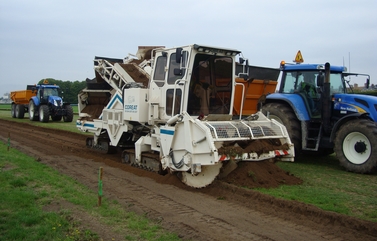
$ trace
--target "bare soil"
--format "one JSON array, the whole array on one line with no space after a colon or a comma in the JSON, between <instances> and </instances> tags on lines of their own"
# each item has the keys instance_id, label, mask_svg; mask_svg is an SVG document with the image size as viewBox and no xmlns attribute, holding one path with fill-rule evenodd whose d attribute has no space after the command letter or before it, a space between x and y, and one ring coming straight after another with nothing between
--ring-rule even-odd
<instances>
[{"instance_id":1,"label":"bare soil","mask_svg":"<svg viewBox=\"0 0 377 241\"><path fill-rule=\"evenodd\" d=\"M112 155L101 154L85 147L86 136L82 134L38 127L24 123L20 123L0 120L0 139L6 142L9 133L11 137L11 147L16 148L64 174L72 177L95 191L97 190L98 168L103 167L104 194L106 198L116 200L127 210L136 212L158 222L165 229L176 233L184 240L370 240L377 240L377 224L322 210L313 206L298 202L278 199L247 188L262 187L276 187L282 184L297 185L301 183L300 179L280 169L272 162L267 161L263 162L240 163L237 169L223 179L217 180L206 188L196 189L185 186L173 173L163 176L120 163L120 153ZM120 239L126 235L120 231L116 231L63 200L57 200L54 207L46 207L47 210L71 209L75 214L75 219L82 220L85 226L98 234L103 240Z\"/></svg>"}]
</instances>

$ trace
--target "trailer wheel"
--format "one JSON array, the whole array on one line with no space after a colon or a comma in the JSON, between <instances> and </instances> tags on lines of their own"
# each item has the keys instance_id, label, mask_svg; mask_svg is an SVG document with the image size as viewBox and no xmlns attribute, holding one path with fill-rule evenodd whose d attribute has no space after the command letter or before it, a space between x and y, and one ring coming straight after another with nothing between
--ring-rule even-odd
<instances>
[{"instance_id":1,"label":"trailer wheel","mask_svg":"<svg viewBox=\"0 0 377 241\"><path fill-rule=\"evenodd\" d=\"M358 119L350 121L342 126L340 128L336 134L334 146L336 155L340 162L340 165L344 167L348 171L359 173L372 173L377 167L377 124L367 119Z\"/></svg>"},{"instance_id":2,"label":"trailer wheel","mask_svg":"<svg viewBox=\"0 0 377 241\"><path fill-rule=\"evenodd\" d=\"M66 113L65 117L64 115L63 118L64 122L72 122L73 118L73 109L71 105L65 105Z\"/></svg>"},{"instance_id":3,"label":"trailer wheel","mask_svg":"<svg viewBox=\"0 0 377 241\"><path fill-rule=\"evenodd\" d=\"M295 153L296 156L300 156L302 154L301 145L301 130L300 126L301 126L299 121L291 108L281 103L269 103L265 105L264 105L262 109L263 115L264 113L267 117L267 113L269 113L269 118L277 121L285 126L291 140L294 145Z\"/></svg>"},{"instance_id":4,"label":"trailer wheel","mask_svg":"<svg viewBox=\"0 0 377 241\"><path fill-rule=\"evenodd\" d=\"M23 119L24 117L25 109L23 105L17 104L15 108L16 117L20 119Z\"/></svg>"},{"instance_id":5,"label":"trailer wheel","mask_svg":"<svg viewBox=\"0 0 377 241\"><path fill-rule=\"evenodd\" d=\"M12 118L16 118L16 105L17 104L13 103L11 105L11 114Z\"/></svg>"},{"instance_id":6,"label":"trailer wheel","mask_svg":"<svg viewBox=\"0 0 377 241\"><path fill-rule=\"evenodd\" d=\"M32 99L31 101L30 99L29 104L29 117L30 121L36 121L38 120L38 116L35 114L37 114L35 105Z\"/></svg>"},{"instance_id":7,"label":"trailer wheel","mask_svg":"<svg viewBox=\"0 0 377 241\"><path fill-rule=\"evenodd\" d=\"M40 122L48 122L49 118L49 107L46 105L41 105L39 109L39 118Z\"/></svg>"}]
</instances>

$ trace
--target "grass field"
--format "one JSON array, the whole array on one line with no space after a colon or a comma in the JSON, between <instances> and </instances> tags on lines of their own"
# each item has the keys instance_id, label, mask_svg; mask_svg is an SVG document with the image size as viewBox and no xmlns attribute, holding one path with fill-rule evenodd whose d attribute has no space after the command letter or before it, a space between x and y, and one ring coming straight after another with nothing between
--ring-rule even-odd
<instances>
[{"instance_id":1,"label":"grass field","mask_svg":"<svg viewBox=\"0 0 377 241\"><path fill-rule=\"evenodd\" d=\"M0 141L0 240L74 240L100 240L98 234L93 230L86 229L82 224L72 219L72 209L65 209L58 212L45 211L45 207L55 203L68 202L73 206L93 219L113 229L116 234L118 229L125 233L123 240L179 240L177 235L164 231L161 227L143 217L125 210L116 202L103 198L101 206L97 206L98 195L71 178L62 175L53 169L36 161L32 158L12 148L8 151L6 145Z\"/></svg>"},{"instance_id":2,"label":"grass field","mask_svg":"<svg viewBox=\"0 0 377 241\"><path fill-rule=\"evenodd\" d=\"M295 200L314 205L324 210L332 211L344 214L366 220L377 222L377 175L364 175L347 172L339 166L336 157L333 155L328 157L318 158L309 157L305 160L300 160L293 163L285 163L281 162L277 163L278 166L303 180L303 185L291 186L283 185L277 188L271 189L258 189L262 192L277 197L290 200Z\"/></svg>"},{"instance_id":3,"label":"grass field","mask_svg":"<svg viewBox=\"0 0 377 241\"><path fill-rule=\"evenodd\" d=\"M377 223L377 174L367 175L357 174L344 171L339 165L335 155L320 158L308 156L305 160L297 160L293 163L287 163L281 162L277 163L278 166L303 180L303 185L291 186L283 185L277 188L265 189L258 189L258 191L280 198L291 200L295 200L314 205L322 209L336 212L366 220L372 221ZM27 119L14 119L10 117L10 111L0 111L0 118L30 123L50 128L55 128L78 132L74 123L54 122L48 123L32 122Z\"/></svg>"}]
</instances>

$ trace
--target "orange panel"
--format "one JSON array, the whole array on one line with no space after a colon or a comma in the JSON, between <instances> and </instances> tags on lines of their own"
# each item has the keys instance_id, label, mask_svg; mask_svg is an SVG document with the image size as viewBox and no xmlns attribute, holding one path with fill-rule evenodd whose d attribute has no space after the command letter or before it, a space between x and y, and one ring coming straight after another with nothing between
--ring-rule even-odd
<instances>
[{"instance_id":1,"label":"orange panel","mask_svg":"<svg viewBox=\"0 0 377 241\"><path fill-rule=\"evenodd\" d=\"M242 84L243 88L239 85L236 85L235 91L234 102L234 115L240 115L241 103L242 98L244 98L244 103L242 111L242 115L250 115L257 112L258 101L262 101L262 97L270 93L274 93L277 85L277 81L267 80L261 80L255 79L251 82L246 81L241 78L236 78L236 82ZM244 95L241 94L244 93Z\"/></svg>"},{"instance_id":2,"label":"orange panel","mask_svg":"<svg viewBox=\"0 0 377 241\"><path fill-rule=\"evenodd\" d=\"M31 91L33 90L22 90L20 91L15 91L11 92L11 96L10 94L12 101L16 104L28 104L31 97L32 97L36 95L36 91L34 92Z\"/></svg>"}]
</instances>

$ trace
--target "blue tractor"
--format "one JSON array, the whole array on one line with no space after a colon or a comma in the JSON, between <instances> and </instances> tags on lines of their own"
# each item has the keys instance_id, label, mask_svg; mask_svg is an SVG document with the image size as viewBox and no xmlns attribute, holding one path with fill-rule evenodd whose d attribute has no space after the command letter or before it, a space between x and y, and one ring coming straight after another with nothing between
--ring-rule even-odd
<instances>
[{"instance_id":1,"label":"blue tractor","mask_svg":"<svg viewBox=\"0 0 377 241\"><path fill-rule=\"evenodd\" d=\"M64 103L62 98L59 95L59 86L53 85L37 85L33 88L33 92L37 94L30 99L28 108L29 114L29 119L32 121L48 122L50 117L54 121L59 121L63 118L64 122L72 122L73 118L73 111L72 106L68 103Z\"/></svg>"},{"instance_id":2,"label":"blue tractor","mask_svg":"<svg viewBox=\"0 0 377 241\"><path fill-rule=\"evenodd\" d=\"M283 123L286 127L291 139L295 146L295 152L298 157L310 154L321 156L335 153L341 164L346 170L357 173L370 173L375 171L377 167L377 97L360 94L354 94L346 79L347 76L360 74L347 73L344 66L332 66L328 63L324 64L286 64L283 60L280 67L281 73L281 82L277 92L267 95L262 111L271 118ZM370 76L365 74L367 89L369 86Z\"/></svg>"}]
</instances>

